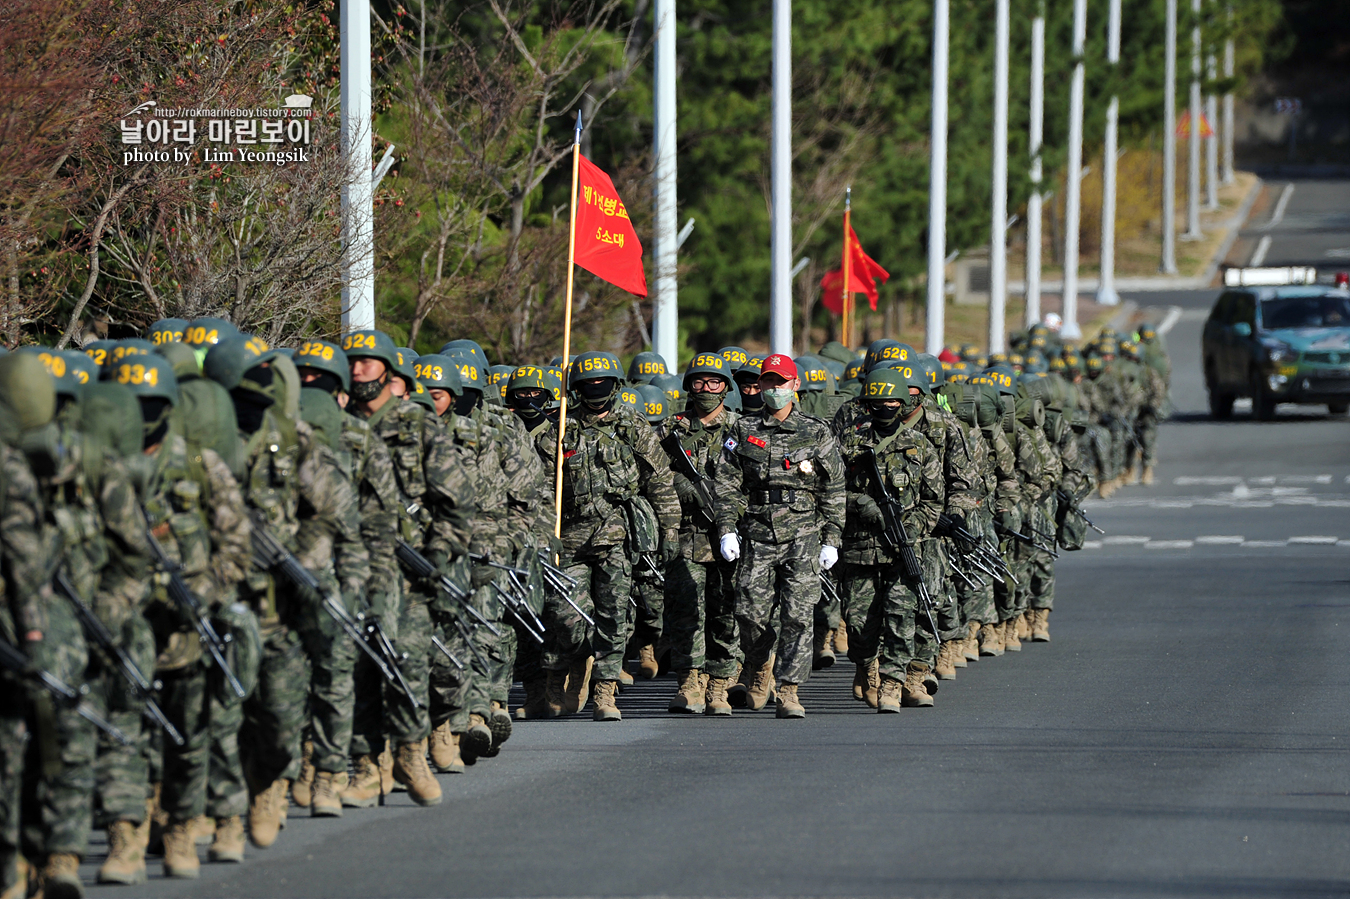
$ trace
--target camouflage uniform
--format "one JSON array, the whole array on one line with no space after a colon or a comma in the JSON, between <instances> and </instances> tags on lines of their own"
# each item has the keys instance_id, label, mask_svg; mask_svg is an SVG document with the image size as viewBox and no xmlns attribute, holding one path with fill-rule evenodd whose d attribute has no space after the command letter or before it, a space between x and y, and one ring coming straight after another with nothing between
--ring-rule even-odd
<instances>
[{"instance_id":1,"label":"camouflage uniform","mask_svg":"<svg viewBox=\"0 0 1350 899\"><path fill-rule=\"evenodd\" d=\"M820 598L820 553L822 545L839 547L845 516L844 475L838 444L826 423L792 408L781 423L770 414L742 417L732 425L713 469L718 497L743 497L748 506L741 522L738 502L719 503L717 514L718 537L735 533L740 522L745 526L743 554L736 573L736 617L746 669L755 670L763 666L775 648L773 615L777 606L777 653L773 671L778 684L802 684L810 677L812 657L813 611Z\"/></svg>"},{"instance_id":2,"label":"camouflage uniform","mask_svg":"<svg viewBox=\"0 0 1350 899\"><path fill-rule=\"evenodd\" d=\"M922 414L910 427L922 433L936 449L940 457L945 488L944 513L970 519L980 506L976 486L980 480L979 460L958 419L940 405L936 397L925 397ZM943 641L953 640L965 635L965 623L960 616L960 607L955 598L955 591L948 574L950 548L945 538L926 542L921 558L927 575L929 589L937 608L935 616L940 632L937 636ZM925 615L921 620L926 626L928 620Z\"/></svg>"}]
</instances>

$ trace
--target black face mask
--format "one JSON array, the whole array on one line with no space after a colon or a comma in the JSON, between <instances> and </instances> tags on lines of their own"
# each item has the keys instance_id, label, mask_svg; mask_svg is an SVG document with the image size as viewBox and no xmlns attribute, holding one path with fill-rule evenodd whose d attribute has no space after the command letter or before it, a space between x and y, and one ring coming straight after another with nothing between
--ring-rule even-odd
<instances>
[{"instance_id":1,"label":"black face mask","mask_svg":"<svg viewBox=\"0 0 1350 899\"><path fill-rule=\"evenodd\" d=\"M274 402L272 398L254 391L241 388L235 388L230 393L235 409L238 426L241 431L248 434L254 434L262 425L266 411Z\"/></svg>"},{"instance_id":2,"label":"black face mask","mask_svg":"<svg viewBox=\"0 0 1350 899\"><path fill-rule=\"evenodd\" d=\"M481 399L482 393L480 390L465 388L462 394L456 397L454 401L454 413L461 416L470 416L477 407Z\"/></svg>"},{"instance_id":3,"label":"black face mask","mask_svg":"<svg viewBox=\"0 0 1350 899\"><path fill-rule=\"evenodd\" d=\"M147 448L162 442L168 429L171 404L168 399L161 397L140 397L139 401L143 423L143 448Z\"/></svg>"},{"instance_id":4,"label":"black face mask","mask_svg":"<svg viewBox=\"0 0 1350 899\"><path fill-rule=\"evenodd\" d=\"M531 428L544 418L547 398L542 395L535 397L526 397L517 395L509 398L510 408Z\"/></svg>"},{"instance_id":5,"label":"black face mask","mask_svg":"<svg viewBox=\"0 0 1350 899\"><path fill-rule=\"evenodd\" d=\"M578 385L576 389L584 406L589 410L596 413L606 411L610 406L616 392L617 382L608 378L593 382L584 382Z\"/></svg>"},{"instance_id":6,"label":"black face mask","mask_svg":"<svg viewBox=\"0 0 1350 899\"><path fill-rule=\"evenodd\" d=\"M756 412L762 409L763 405L763 399L762 394L757 392L752 394L742 391L741 395L743 411L747 413Z\"/></svg>"},{"instance_id":7,"label":"black face mask","mask_svg":"<svg viewBox=\"0 0 1350 899\"><path fill-rule=\"evenodd\" d=\"M878 403L868 405L869 412L873 423L877 430L889 434L896 428L905 412L904 407L890 408Z\"/></svg>"},{"instance_id":8,"label":"black face mask","mask_svg":"<svg viewBox=\"0 0 1350 899\"><path fill-rule=\"evenodd\" d=\"M254 383L260 387L265 388L270 387L273 382L273 372L270 366L257 366L245 371L243 378Z\"/></svg>"},{"instance_id":9,"label":"black face mask","mask_svg":"<svg viewBox=\"0 0 1350 899\"><path fill-rule=\"evenodd\" d=\"M337 376L329 372L319 372L317 376L304 384L305 387L317 389L322 391L331 395L335 395L342 390L342 382Z\"/></svg>"},{"instance_id":10,"label":"black face mask","mask_svg":"<svg viewBox=\"0 0 1350 899\"><path fill-rule=\"evenodd\" d=\"M388 372L380 378L375 380L363 382L353 382L350 391L352 398L357 402L363 404L369 403L379 396L388 382Z\"/></svg>"}]
</instances>

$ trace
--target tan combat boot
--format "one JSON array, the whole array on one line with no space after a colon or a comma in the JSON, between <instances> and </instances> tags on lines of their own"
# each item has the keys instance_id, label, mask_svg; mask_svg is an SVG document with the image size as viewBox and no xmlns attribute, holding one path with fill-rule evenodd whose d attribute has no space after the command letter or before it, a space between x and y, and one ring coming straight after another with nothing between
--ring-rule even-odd
<instances>
[{"instance_id":1,"label":"tan combat boot","mask_svg":"<svg viewBox=\"0 0 1350 899\"><path fill-rule=\"evenodd\" d=\"M547 717L554 718L561 716L567 703L565 686L566 682L567 672L551 670L546 672L545 691L545 708Z\"/></svg>"},{"instance_id":2,"label":"tan combat boot","mask_svg":"<svg viewBox=\"0 0 1350 899\"><path fill-rule=\"evenodd\" d=\"M390 739L386 739L384 748L378 757L377 762L379 766L382 794L387 795L393 792L406 792L406 786L394 780L393 775L393 753Z\"/></svg>"},{"instance_id":3,"label":"tan combat boot","mask_svg":"<svg viewBox=\"0 0 1350 899\"><path fill-rule=\"evenodd\" d=\"M146 844L144 848L148 851L158 852L162 851L162 841L163 833L168 825L168 814L161 808L160 801L162 783L154 783L152 787L152 796L147 801L147 816L150 825L146 835Z\"/></svg>"},{"instance_id":4,"label":"tan combat boot","mask_svg":"<svg viewBox=\"0 0 1350 899\"><path fill-rule=\"evenodd\" d=\"M356 808L367 808L374 807L382 796L380 767L371 755L362 755L355 758L353 764L354 771L347 786L339 795L344 806Z\"/></svg>"},{"instance_id":5,"label":"tan combat boot","mask_svg":"<svg viewBox=\"0 0 1350 899\"><path fill-rule=\"evenodd\" d=\"M980 654L978 635L981 629L981 623L978 621L972 621L967 624L968 630L968 634L966 639L962 645L962 650L963 658L968 661L978 661Z\"/></svg>"},{"instance_id":6,"label":"tan combat boot","mask_svg":"<svg viewBox=\"0 0 1350 899\"><path fill-rule=\"evenodd\" d=\"M953 662L953 654L955 643L949 640L943 642L940 647L934 670L938 678L945 680L955 680L956 672Z\"/></svg>"},{"instance_id":7,"label":"tan combat boot","mask_svg":"<svg viewBox=\"0 0 1350 899\"><path fill-rule=\"evenodd\" d=\"M299 778L292 783L291 795L297 805L308 809L312 803L312 789L316 774L316 770L312 762L313 748L313 741L304 741L302 748L302 766Z\"/></svg>"},{"instance_id":8,"label":"tan combat boot","mask_svg":"<svg viewBox=\"0 0 1350 899\"><path fill-rule=\"evenodd\" d=\"M907 670L907 677L902 689L902 707L930 707L934 705L934 700L924 684L924 677L928 672L928 666L918 662L911 662Z\"/></svg>"},{"instance_id":9,"label":"tan combat boot","mask_svg":"<svg viewBox=\"0 0 1350 899\"><path fill-rule=\"evenodd\" d=\"M589 681L593 663L593 657L589 655L581 659L574 660L569 667L563 705L562 714L575 714L586 705L589 696L588 689Z\"/></svg>"},{"instance_id":10,"label":"tan combat boot","mask_svg":"<svg viewBox=\"0 0 1350 899\"><path fill-rule=\"evenodd\" d=\"M998 623L984 624L978 632L979 650L981 657L994 657L1001 656L1004 652L1004 648L1002 636L1002 625Z\"/></svg>"},{"instance_id":11,"label":"tan combat boot","mask_svg":"<svg viewBox=\"0 0 1350 899\"><path fill-rule=\"evenodd\" d=\"M276 785L284 781L277 781L258 792L250 798L248 827L250 839L257 848L268 848L275 843L280 829L280 806L285 800L285 791L278 792Z\"/></svg>"},{"instance_id":12,"label":"tan combat boot","mask_svg":"<svg viewBox=\"0 0 1350 899\"><path fill-rule=\"evenodd\" d=\"M627 671L626 667L620 666L619 675L617 683L617 687L620 691L633 685L635 681L633 675Z\"/></svg>"},{"instance_id":13,"label":"tan combat boot","mask_svg":"<svg viewBox=\"0 0 1350 899\"><path fill-rule=\"evenodd\" d=\"M617 694L617 682L610 680L597 680L594 684L594 700L593 721L617 721L622 720L622 715L615 702Z\"/></svg>"},{"instance_id":14,"label":"tan combat boot","mask_svg":"<svg viewBox=\"0 0 1350 899\"><path fill-rule=\"evenodd\" d=\"M865 694L868 686L867 666L862 664L856 664L855 671L852 683L852 692L853 698L857 701L864 701Z\"/></svg>"},{"instance_id":15,"label":"tan combat boot","mask_svg":"<svg viewBox=\"0 0 1350 899\"><path fill-rule=\"evenodd\" d=\"M335 772L318 771L316 776L312 792L311 817L341 817L343 813L340 793L349 784L347 771Z\"/></svg>"},{"instance_id":16,"label":"tan combat boot","mask_svg":"<svg viewBox=\"0 0 1350 899\"><path fill-rule=\"evenodd\" d=\"M732 707L729 701L728 692L734 682L731 678L707 677L705 701L706 705L706 714L710 716L725 717L732 715Z\"/></svg>"},{"instance_id":17,"label":"tan combat boot","mask_svg":"<svg viewBox=\"0 0 1350 899\"><path fill-rule=\"evenodd\" d=\"M798 700L797 693L798 685L786 683L778 686L776 700L776 717L780 719L800 719L806 717L806 711Z\"/></svg>"},{"instance_id":18,"label":"tan combat boot","mask_svg":"<svg viewBox=\"0 0 1350 899\"><path fill-rule=\"evenodd\" d=\"M817 630L813 638L813 669L819 670L833 666L836 660L833 644L833 632Z\"/></svg>"},{"instance_id":19,"label":"tan combat boot","mask_svg":"<svg viewBox=\"0 0 1350 899\"><path fill-rule=\"evenodd\" d=\"M393 773L394 780L405 785L410 798L420 806L434 806L440 804L443 792L431 772L426 760L427 740L423 739L413 743L405 743L398 745L395 754Z\"/></svg>"},{"instance_id":20,"label":"tan combat boot","mask_svg":"<svg viewBox=\"0 0 1350 899\"><path fill-rule=\"evenodd\" d=\"M849 647L849 643L845 624L841 622L834 632L833 639L834 651L838 657L847 657Z\"/></svg>"},{"instance_id":21,"label":"tan combat boot","mask_svg":"<svg viewBox=\"0 0 1350 899\"><path fill-rule=\"evenodd\" d=\"M748 692L753 679L753 672L748 671L744 666L739 666L736 675L731 679L732 683L728 690L728 701L733 708L748 708Z\"/></svg>"},{"instance_id":22,"label":"tan combat boot","mask_svg":"<svg viewBox=\"0 0 1350 899\"><path fill-rule=\"evenodd\" d=\"M136 832L137 826L130 821L120 820L112 823L107 829L108 855L97 875L97 883L112 883L130 885L145 882L146 870L144 852Z\"/></svg>"},{"instance_id":23,"label":"tan combat boot","mask_svg":"<svg viewBox=\"0 0 1350 899\"><path fill-rule=\"evenodd\" d=\"M1031 634L1031 618L1032 614L1030 610L1025 610L1017 619L1017 635L1019 640L1025 642L1030 640Z\"/></svg>"},{"instance_id":24,"label":"tan combat boot","mask_svg":"<svg viewBox=\"0 0 1350 899\"><path fill-rule=\"evenodd\" d=\"M53 853L47 857L46 863L38 875L39 890L37 895L46 899L84 899L84 890L78 874L79 857L71 853Z\"/></svg>"},{"instance_id":25,"label":"tan combat boot","mask_svg":"<svg viewBox=\"0 0 1350 899\"><path fill-rule=\"evenodd\" d=\"M546 701L546 676L536 676L524 681L522 685L525 693L525 699L523 704L515 710L515 717L522 720L535 720L548 717L548 705Z\"/></svg>"},{"instance_id":26,"label":"tan combat boot","mask_svg":"<svg viewBox=\"0 0 1350 899\"><path fill-rule=\"evenodd\" d=\"M244 825L241 816L216 818L216 833L207 855L211 862L242 863L244 857L245 841Z\"/></svg>"},{"instance_id":27,"label":"tan combat boot","mask_svg":"<svg viewBox=\"0 0 1350 899\"><path fill-rule=\"evenodd\" d=\"M774 695L775 687L773 672L775 660L775 654L771 653L768 659L754 674L746 696L747 707L756 711L763 709Z\"/></svg>"},{"instance_id":28,"label":"tan combat boot","mask_svg":"<svg viewBox=\"0 0 1350 899\"><path fill-rule=\"evenodd\" d=\"M882 677L878 693L878 700L876 706L878 713L899 713L902 706L902 693L905 682L889 677Z\"/></svg>"},{"instance_id":29,"label":"tan combat boot","mask_svg":"<svg viewBox=\"0 0 1350 899\"><path fill-rule=\"evenodd\" d=\"M1050 642L1051 638L1048 628L1048 620L1051 610L1049 609L1033 610L1034 616L1031 627L1031 638L1033 642Z\"/></svg>"},{"instance_id":30,"label":"tan combat boot","mask_svg":"<svg viewBox=\"0 0 1350 899\"><path fill-rule=\"evenodd\" d=\"M16 881L12 886L0 893L0 899L24 899L29 895L28 884L30 870L29 865L20 853L16 858Z\"/></svg>"},{"instance_id":31,"label":"tan combat boot","mask_svg":"<svg viewBox=\"0 0 1350 899\"><path fill-rule=\"evenodd\" d=\"M163 837L164 850L163 859L163 871L165 878L196 879L200 874L200 863L192 833L190 821L171 818ZM264 792L270 794L270 790Z\"/></svg>"},{"instance_id":32,"label":"tan combat boot","mask_svg":"<svg viewBox=\"0 0 1350 899\"><path fill-rule=\"evenodd\" d=\"M639 648L639 658L638 675L645 679L654 679L659 674L659 665L653 645L649 644Z\"/></svg>"},{"instance_id":33,"label":"tan combat boot","mask_svg":"<svg viewBox=\"0 0 1350 899\"><path fill-rule=\"evenodd\" d=\"M463 734L459 735L459 743L460 755L463 761L467 765L475 764L478 758L485 755L492 747L492 733L484 716L478 713L470 713L467 728Z\"/></svg>"},{"instance_id":34,"label":"tan combat boot","mask_svg":"<svg viewBox=\"0 0 1350 899\"><path fill-rule=\"evenodd\" d=\"M430 754L431 764L437 773L463 773L465 769L464 763L460 755L459 741L456 735L452 734L448 719L433 730L430 736Z\"/></svg>"},{"instance_id":35,"label":"tan combat boot","mask_svg":"<svg viewBox=\"0 0 1350 899\"><path fill-rule=\"evenodd\" d=\"M871 708L877 708L879 700L880 679L879 668L879 659L875 658L867 665L867 687L864 693L864 702Z\"/></svg>"},{"instance_id":36,"label":"tan combat boot","mask_svg":"<svg viewBox=\"0 0 1350 899\"><path fill-rule=\"evenodd\" d=\"M492 734L492 746L487 755L492 758L498 754L502 745L510 739L513 729L511 716L505 704L492 700L488 724Z\"/></svg>"},{"instance_id":37,"label":"tan combat boot","mask_svg":"<svg viewBox=\"0 0 1350 899\"><path fill-rule=\"evenodd\" d=\"M668 711L674 713L702 714L706 707L703 680L699 669L683 669L678 672L678 683L677 692L669 703Z\"/></svg>"},{"instance_id":38,"label":"tan combat boot","mask_svg":"<svg viewBox=\"0 0 1350 899\"><path fill-rule=\"evenodd\" d=\"M959 669L968 667L968 662L965 656L965 648L968 644L970 637L966 634L951 641L952 646L950 660L953 667Z\"/></svg>"},{"instance_id":39,"label":"tan combat boot","mask_svg":"<svg viewBox=\"0 0 1350 899\"><path fill-rule=\"evenodd\" d=\"M1153 466L1146 466L1143 470L1141 478L1141 484L1145 486L1153 486L1155 479Z\"/></svg>"},{"instance_id":40,"label":"tan combat boot","mask_svg":"<svg viewBox=\"0 0 1350 899\"><path fill-rule=\"evenodd\" d=\"M195 844L199 846L208 846L214 837L215 825L214 818L204 815L191 819L191 829Z\"/></svg>"},{"instance_id":41,"label":"tan combat boot","mask_svg":"<svg viewBox=\"0 0 1350 899\"><path fill-rule=\"evenodd\" d=\"M1017 632L1018 630L1018 618L1013 618L1002 623L1001 628L1003 643L1005 651L1018 652L1021 650L1021 643Z\"/></svg>"}]
</instances>

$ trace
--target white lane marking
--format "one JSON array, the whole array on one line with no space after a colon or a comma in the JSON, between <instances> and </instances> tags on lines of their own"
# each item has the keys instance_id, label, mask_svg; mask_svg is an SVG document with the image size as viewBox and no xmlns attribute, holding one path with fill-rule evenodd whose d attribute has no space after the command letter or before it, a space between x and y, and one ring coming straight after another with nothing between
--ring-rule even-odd
<instances>
[{"instance_id":1,"label":"white lane marking","mask_svg":"<svg viewBox=\"0 0 1350 899\"><path fill-rule=\"evenodd\" d=\"M1284 216L1295 189L1294 183L1290 182L1285 187L1277 203L1268 225L1272 226L1276 225L1282 220Z\"/></svg>"},{"instance_id":2,"label":"white lane marking","mask_svg":"<svg viewBox=\"0 0 1350 899\"><path fill-rule=\"evenodd\" d=\"M1267 234L1261 237L1249 261L1249 266L1254 268L1262 266L1272 243L1272 239L1271 235Z\"/></svg>"},{"instance_id":3,"label":"white lane marking","mask_svg":"<svg viewBox=\"0 0 1350 899\"><path fill-rule=\"evenodd\" d=\"M1100 541L1085 541L1083 545L1083 549L1101 549L1104 544Z\"/></svg>"},{"instance_id":4,"label":"white lane marking","mask_svg":"<svg viewBox=\"0 0 1350 899\"><path fill-rule=\"evenodd\" d=\"M1195 543L1201 545L1240 545L1244 542L1245 538L1239 535L1206 535L1195 538Z\"/></svg>"},{"instance_id":5,"label":"white lane marking","mask_svg":"<svg viewBox=\"0 0 1350 899\"><path fill-rule=\"evenodd\" d=\"M1287 546L1287 541L1283 540L1245 540L1242 545L1245 548L1266 548L1283 547Z\"/></svg>"},{"instance_id":6,"label":"white lane marking","mask_svg":"<svg viewBox=\"0 0 1350 899\"><path fill-rule=\"evenodd\" d=\"M1108 536L1096 541L1086 541L1083 548L1100 549L1111 546L1131 547L1149 549L1187 549L1197 546L1240 546L1246 548L1280 548L1297 545L1314 546L1350 547L1350 539L1321 535L1295 536L1279 540L1249 540L1237 535L1205 535L1190 539L1156 539L1138 536Z\"/></svg>"},{"instance_id":7,"label":"white lane marking","mask_svg":"<svg viewBox=\"0 0 1350 899\"><path fill-rule=\"evenodd\" d=\"M1238 477L1197 476L1199 477L1183 476L1174 478L1173 483L1179 486L1224 486L1242 483L1243 479ZM1346 482L1350 482L1349 477Z\"/></svg>"},{"instance_id":8,"label":"white lane marking","mask_svg":"<svg viewBox=\"0 0 1350 899\"><path fill-rule=\"evenodd\" d=\"M1181 318L1183 314L1183 309L1178 306L1170 306L1167 313L1157 327L1156 332L1164 337Z\"/></svg>"},{"instance_id":9,"label":"white lane marking","mask_svg":"<svg viewBox=\"0 0 1350 899\"><path fill-rule=\"evenodd\" d=\"M1182 539L1183 540L1149 540L1145 545L1145 549L1190 549L1193 545L1195 541Z\"/></svg>"},{"instance_id":10,"label":"white lane marking","mask_svg":"<svg viewBox=\"0 0 1350 899\"><path fill-rule=\"evenodd\" d=\"M1104 537L1102 542L1106 545L1143 545L1148 543L1151 538L1143 536L1117 535Z\"/></svg>"},{"instance_id":11,"label":"white lane marking","mask_svg":"<svg viewBox=\"0 0 1350 899\"><path fill-rule=\"evenodd\" d=\"M1252 484L1269 486L1273 486L1277 480L1277 476L1262 476L1249 479Z\"/></svg>"},{"instance_id":12,"label":"white lane marking","mask_svg":"<svg viewBox=\"0 0 1350 899\"><path fill-rule=\"evenodd\" d=\"M1298 536L1290 537L1288 541L1289 545L1334 545L1338 542L1339 538L1334 536L1325 536L1312 535L1308 536Z\"/></svg>"},{"instance_id":13,"label":"white lane marking","mask_svg":"<svg viewBox=\"0 0 1350 899\"><path fill-rule=\"evenodd\" d=\"M1332 481L1332 475L1292 475L1279 477L1279 482L1283 484L1330 484Z\"/></svg>"}]
</instances>

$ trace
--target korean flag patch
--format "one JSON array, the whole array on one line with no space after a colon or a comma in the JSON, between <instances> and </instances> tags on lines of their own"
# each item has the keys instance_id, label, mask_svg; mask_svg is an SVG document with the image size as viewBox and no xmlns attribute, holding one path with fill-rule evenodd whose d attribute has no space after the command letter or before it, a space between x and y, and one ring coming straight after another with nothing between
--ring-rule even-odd
<instances>
[{"instance_id":1,"label":"korean flag patch","mask_svg":"<svg viewBox=\"0 0 1350 899\"><path fill-rule=\"evenodd\" d=\"M730 452L734 451L738 443L734 438L728 437L724 444L725 449Z\"/></svg>"}]
</instances>

